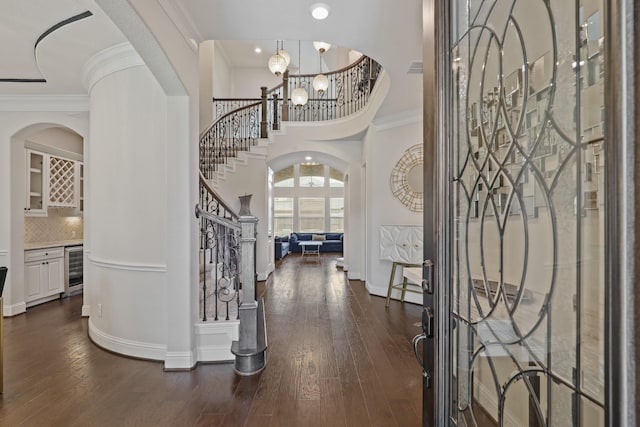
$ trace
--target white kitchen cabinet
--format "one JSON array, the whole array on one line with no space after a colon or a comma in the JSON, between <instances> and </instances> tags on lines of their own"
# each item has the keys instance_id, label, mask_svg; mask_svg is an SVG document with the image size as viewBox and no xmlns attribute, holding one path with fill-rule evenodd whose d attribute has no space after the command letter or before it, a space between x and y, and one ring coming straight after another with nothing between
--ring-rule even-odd
<instances>
[{"instance_id":1,"label":"white kitchen cabinet","mask_svg":"<svg viewBox=\"0 0 640 427\"><path fill-rule=\"evenodd\" d=\"M26 185L25 216L46 216L48 207L71 208L78 214L82 214L84 210L84 164L81 162L32 150L26 149Z\"/></svg>"},{"instance_id":2,"label":"white kitchen cabinet","mask_svg":"<svg viewBox=\"0 0 640 427\"><path fill-rule=\"evenodd\" d=\"M47 216L47 211L48 189L47 187L48 179L48 157L46 154L32 150L26 150L26 185L25 206L24 210L26 216Z\"/></svg>"},{"instance_id":3,"label":"white kitchen cabinet","mask_svg":"<svg viewBox=\"0 0 640 427\"><path fill-rule=\"evenodd\" d=\"M55 247L53 248L41 249L25 251L25 300L27 307L42 303L59 297L60 293L64 292L64 247Z\"/></svg>"}]
</instances>

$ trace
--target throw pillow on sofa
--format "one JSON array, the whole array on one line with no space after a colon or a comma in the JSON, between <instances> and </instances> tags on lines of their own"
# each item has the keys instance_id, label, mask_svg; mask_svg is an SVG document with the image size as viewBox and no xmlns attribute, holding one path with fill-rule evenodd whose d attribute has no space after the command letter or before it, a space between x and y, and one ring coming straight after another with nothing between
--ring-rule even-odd
<instances>
[{"instance_id":1,"label":"throw pillow on sofa","mask_svg":"<svg viewBox=\"0 0 640 427\"><path fill-rule=\"evenodd\" d=\"M313 234L312 237L312 241L325 241L326 239L325 235L321 235Z\"/></svg>"}]
</instances>

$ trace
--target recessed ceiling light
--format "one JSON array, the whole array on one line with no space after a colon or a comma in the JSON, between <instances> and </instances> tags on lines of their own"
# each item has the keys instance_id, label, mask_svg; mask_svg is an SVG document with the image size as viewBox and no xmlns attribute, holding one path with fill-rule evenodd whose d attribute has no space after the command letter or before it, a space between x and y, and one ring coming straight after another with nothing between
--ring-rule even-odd
<instances>
[{"instance_id":1,"label":"recessed ceiling light","mask_svg":"<svg viewBox=\"0 0 640 427\"><path fill-rule=\"evenodd\" d=\"M305 160L308 161L312 160L312 157L311 156L307 156L306 155Z\"/></svg>"},{"instance_id":2,"label":"recessed ceiling light","mask_svg":"<svg viewBox=\"0 0 640 427\"><path fill-rule=\"evenodd\" d=\"M329 6L323 3L316 3L311 6L310 10L313 17L314 18L318 20L322 20L328 17L329 13Z\"/></svg>"},{"instance_id":3,"label":"recessed ceiling light","mask_svg":"<svg viewBox=\"0 0 640 427\"><path fill-rule=\"evenodd\" d=\"M259 47L257 47L254 49L255 53L259 53L258 54L262 52L261 48Z\"/></svg>"}]
</instances>

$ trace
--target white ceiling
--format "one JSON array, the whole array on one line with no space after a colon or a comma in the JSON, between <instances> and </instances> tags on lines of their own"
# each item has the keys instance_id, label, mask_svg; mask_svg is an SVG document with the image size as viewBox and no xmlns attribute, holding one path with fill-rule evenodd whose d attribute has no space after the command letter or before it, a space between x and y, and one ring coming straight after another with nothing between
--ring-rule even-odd
<instances>
[{"instance_id":1,"label":"white ceiling","mask_svg":"<svg viewBox=\"0 0 640 427\"><path fill-rule=\"evenodd\" d=\"M357 50L376 59L391 76L391 88L388 97L377 116L396 116L422 109L422 75L407 74L410 62L422 59L422 0L324 0L331 10L328 19L317 21L311 17L309 8L317 0L160 0L160 2L178 6L189 22L196 39L203 40L320 40Z\"/></svg>"},{"instance_id":2,"label":"white ceiling","mask_svg":"<svg viewBox=\"0 0 640 427\"><path fill-rule=\"evenodd\" d=\"M2 0L2 12L0 16L0 40L7 41L0 44L0 79L46 79L45 83L0 82L0 94L87 94L81 82L81 70L86 60L103 49L125 41L124 37L92 0ZM42 39L34 50L37 39L55 25L89 10L93 15L60 27Z\"/></svg>"},{"instance_id":3,"label":"white ceiling","mask_svg":"<svg viewBox=\"0 0 640 427\"><path fill-rule=\"evenodd\" d=\"M224 49L233 65L246 67L266 66L266 61L275 48L275 39L285 40L285 48L297 59L297 40L308 41L302 52L303 72L315 72L318 63L309 41L320 40L357 50L372 57L381 63L391 77L391 91L378 116L390 117L422 109L422 80L420 75L408 75L407 70L411 62L422 58L421 0L324 0L331 8L331 15L323 21L316 21L310 16L309 7L315 0L157 0L168 13L178 10L183 15L175 21L185 20L195 41L223 40ZM81 83L82 65L94 54L126 39L92 0L3 0L3 11L0 15L0 40L11 41L0 45L0 78L46 78L46 83L0 83L0 94L87 94ZM93 16L69 24L54 31L41 41L34 55L34 45L39 36L57 23L88 10L92 12ZM263 51L259 56L252 50L259 44ZM327 56L327 63L331 62L331 50ZM307 71L307 60L311 69ZM135 4L138 0L128 0Z\"/></svg>"}]
</instances>

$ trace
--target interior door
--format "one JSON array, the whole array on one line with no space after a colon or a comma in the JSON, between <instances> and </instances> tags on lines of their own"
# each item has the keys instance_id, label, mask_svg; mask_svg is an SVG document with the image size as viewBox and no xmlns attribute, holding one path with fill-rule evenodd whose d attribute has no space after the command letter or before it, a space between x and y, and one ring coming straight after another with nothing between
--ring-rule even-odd
<instances>
[{"instance_id":1,"label":"interior door","mask_svg":"<svg viewBox=\"0 0 640 427\"><path fill-rule=\"evenodd\" d=\"M604 60L603 5L601 0L454 0L448 13L449 97L447 148L450 161L444 168L445 182L451 183L448 211L448 260L439 260L438 267L448 271L449 310L452 326L448 350L441 361L451 367L445 374L449 423L462 426L605 426L605 214L606 210L604 140Z\"/></svg>"}]
</instances>

